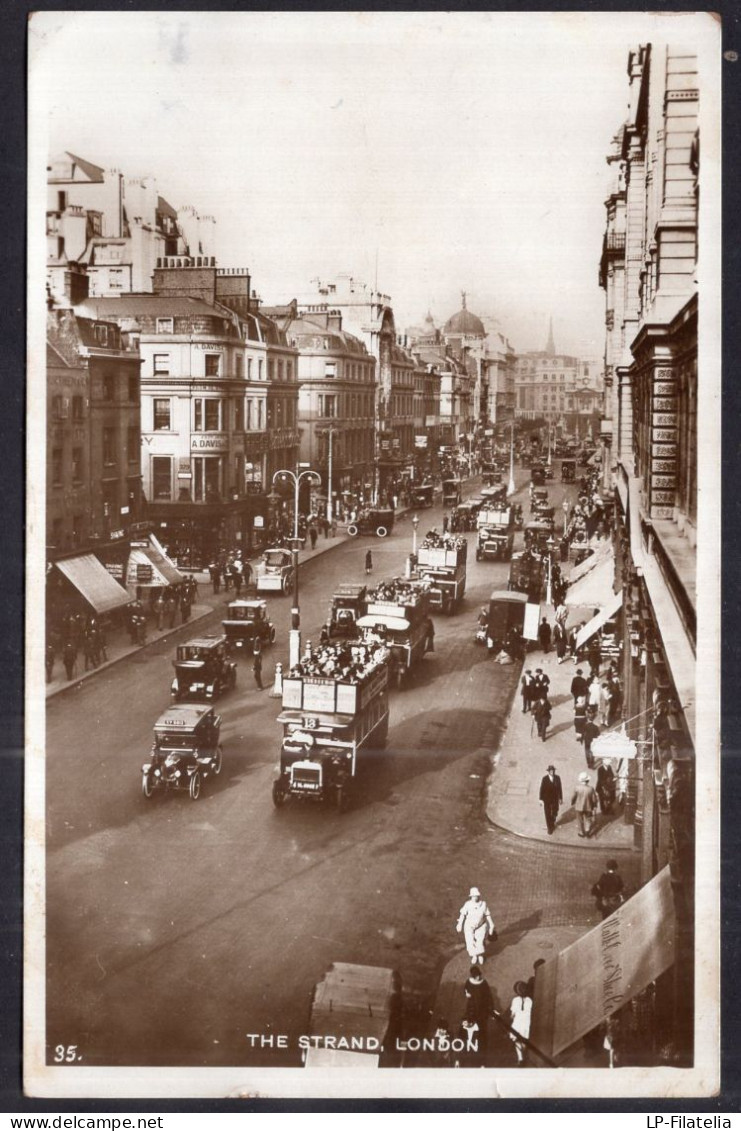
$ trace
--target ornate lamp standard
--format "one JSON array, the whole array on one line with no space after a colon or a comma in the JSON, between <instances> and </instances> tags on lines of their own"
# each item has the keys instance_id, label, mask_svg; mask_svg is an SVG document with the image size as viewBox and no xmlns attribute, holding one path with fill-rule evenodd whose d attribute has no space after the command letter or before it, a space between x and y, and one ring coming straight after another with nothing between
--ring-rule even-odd
<instances>
[{"instance_id":1,"label":"ornate lamp standard","mask_svg":"<svg viewBox=\"0 0 741 1131\"><path fill-rule=\"evenodd\" d=\"M305 478L316 483L321 481L320 477L316 471L309 469L307 465L298 464L297 469L303 466L304 470L293 471L282 469L275 472L273 478L273 488L277 481L284 482L292 482L294 486L294 532L292 540L293 604L291 611L291 628L289 632L289 667L293 667L300 662L301 647L299 596L299 565L298 554L300 542L298 527L299 503L299 493L301 480Z\"/></svg>"},{"instance_id":2,"label":"ornate lamp standard","mask_svg":"<svg viewBox=\"0 0 741 1131\"><path fill-rule=\"evenodd\" d=\"M414 557L416 558L417 552L417 532L419 524L419 518L417 514L412 517L413 537L413 547L412 552Z\"/></svg>"}]
</instances>

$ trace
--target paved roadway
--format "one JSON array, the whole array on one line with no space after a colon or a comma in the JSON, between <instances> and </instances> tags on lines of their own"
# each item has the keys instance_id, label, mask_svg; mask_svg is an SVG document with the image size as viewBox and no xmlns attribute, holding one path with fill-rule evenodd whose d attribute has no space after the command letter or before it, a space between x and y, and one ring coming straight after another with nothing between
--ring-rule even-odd
<instances>
[{"instance_id":1,"label":"paved roadway","mask_svg":"<svg viewBox=\"0 0 741 1131\"><path fill-rule=\"evenodd\" d=\"M245 1033L306 1033L312 988L333 960L393 966L403 975L407 1024L417 1034L427 1022L440 970L461 944L452 928L470 884L479 883L495 909L499 930L572 922L585 912L583 868L573 850L532 845L487 827L482 811L488 765L516 685L518 670L490 663L472 640L478 607L506 580L507 564L476 563L470 534L468 586L462 611L452 618L436 617L436 653L426 656L408 690L392 693L389 750L371 769L354 804L343 815L320 806L292 805L276 812L270 799L279 746L278 701L255 689L248 661L241 658L237 689L219 700L225 761L221 777L207 781L197 804L184 795L140 796L140 768L151 742L151 725L168 701L173 640L151 647L50 702L47 721L48 891L48 1046L76 1044L85 1064L204 1065L296 1063L295 1040L289 1053L249 1051ZM400 572L411 545L411 522L403 517L387 541L365 538L341 544L301 568L303 638L317 639L333 586L340 580L364 580L364 551L373 546L374 580ZM264 657L267 683L274 659L286 659L289 601L275 596L269 602L279 641ZM439 507L420 513L420 538L443 514ZM218 609L197 631L219 627ZM558 506L563 494L558 484L550 492Z\"/></svg>"}]
</instances>

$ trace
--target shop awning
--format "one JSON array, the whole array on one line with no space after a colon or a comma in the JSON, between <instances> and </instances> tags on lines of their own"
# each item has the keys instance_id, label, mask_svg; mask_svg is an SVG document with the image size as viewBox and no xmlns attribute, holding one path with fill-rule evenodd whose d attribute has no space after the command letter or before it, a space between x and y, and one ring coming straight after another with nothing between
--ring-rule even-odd
<instances>
[{"instance_id":1,"label":"shop awning","mask_svg":"<svg viewBox=\"0 0 741 1131\"><path fill-rule=\"evenodd\" d=\"M596 546L591 554L572 568L568 579L570 584L573 584L592 570L599 564L607 558L612 558L612 543L608 540Z\"/></svg>"},{"instance_id":2,"label":"shop awning","mask_svg":"<svg viewBox=\"0 0 741 1131\"><path fill-rule=\"evenodd\" d=\"M546 1056L553 1057L572 1045L622 1007L671 967L675 958L675 915L669 865L609 917L537 970L530 1040Z\"/></svg>"},{"instance_id":3,"label":"shop awning","mask_svg":"<svg viewBox=\"0 0 741 1131\"><path fill-rule=\"evenodd\" d=\"M184 580L183 576L166 556L157 542L146 547L135 547L131 549L126 572L126 587L132 593L138 588L165 587L178 584Z\"/></svg>"},{"instance_id":4,"label":"shop awning","mask_svg":"<svg viewBox=\"0 0 741 1131\"><path fill-rule=\"evenodd\" d=\"M565 605L570 606L587 606L593 608L601 607L612 598L614 581L614 561L611 553L600 558L589 572L574 583L570 584L565 597Z\"/></svg>"},{"instance_id":5,"label":"shop awning","mask_svg":"<svg viewBox=\"0 0 741 1131\"><path fill-rule=\"evenodd\" d=\"M150 534L150 547L146 552L159 571L167 580L169 584L173 585L178 584L185 580L184 576L175 566L167 556L163 548L154 536Z\"/></svg>"},{"instance_id":6,"label":"shop awning","mask_svg":"<svg viewBox=\"0 0 741 1131\"><path fill-rule=\"evenodd\" d=\"M577 635L576 642L577 650L585 644L613 617L617 614L622 605L622 589L617 595L611 594L608 603L585 625L581 628Z\"/></svg>"},{"instance_id":7,"label":"shop awning","mask_svg":"<svg viewBox=\"0 0 741 1131\"><path fill-rule=\"evenodd\" d=\"M89 554L55 562L56 566L67 578L89 604L101 615L130 604L130 597L93 554Z\"/></svg>"}]
</instances>

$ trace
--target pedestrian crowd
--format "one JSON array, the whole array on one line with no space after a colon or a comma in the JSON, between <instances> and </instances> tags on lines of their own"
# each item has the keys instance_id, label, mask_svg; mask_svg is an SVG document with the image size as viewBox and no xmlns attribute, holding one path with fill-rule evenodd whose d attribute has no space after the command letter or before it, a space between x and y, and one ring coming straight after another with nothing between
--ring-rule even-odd
<instances>
[{"instance_id":1,"label":"pedestrian crowd","mask_svg":"<svg viewBox=\"0 0 741 1131\"><path fill-rule=\"evenodd\" d=\"M79 673L78 659L82 656L84 660L84 671L90 670L107 661L107 628L105 622L95 614L80 611L75 613L71 608L65 607L56 625L48 631L45 652L46 683L52 682L56 660L61 659L67 678L71 682Z\"/></svg>"},{"instance_id":2,"label":"pedestrian crowd","mask_svg":"<svg viewBox=\"0 0 741 1131\"><path fill-rule=\"evenodd\" d=\"M68 682L76 679L79 675L97 668L108 661L108 638L112 623L109 618L65 606L55 624L48 630L45 651L46 683L52 682L57 661L61 660ZM189 576L179 583L163 587L151 586L147 598L143 586L137 587L135 600L123 609L121 621L132 644L145 644L150 624L159 631L175 628L179 614L182 625L190 619L193 602L197 596L198 584L194 577Z\"/></svg>"},{"instance_id":3,"label":"pedestrian crowd","mask_svg":"<svg viewBox=\"0 0 741 1131\"><path fill-rule=\"evenodd\" d=\"M237 598L241 595L242 587L248 588L252 575L252 568L247 560L243 560L242 551L238 550L228 554L223 552L213 559L208 566L208 571L214 594L218 594L221 590L222 584L226 592L234 591Z\"/></svg>"}]
</instances>

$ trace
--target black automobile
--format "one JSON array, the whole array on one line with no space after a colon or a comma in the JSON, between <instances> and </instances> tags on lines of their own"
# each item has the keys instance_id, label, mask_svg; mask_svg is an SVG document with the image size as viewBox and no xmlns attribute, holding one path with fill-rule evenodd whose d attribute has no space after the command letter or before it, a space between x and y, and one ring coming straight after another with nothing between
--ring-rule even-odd
<instances>
[{"instance_id":1,"label":"black automobile","mask_svg":"<svg viewBox=\"0 0 741 1131\"><path fill-rule=\"evenodd\" d=\"M251 652L261 650L264 645L274 643L276 634L274 626L268 617L267 605L265 601L257 599L237 599L228 604L226 618L221 622L230 649L241 648Z\"/></svg>"},{"instance_id":2,"label":"black automobile","mask_svg":"<svg viewBox=\"0 0 741 1131\"><path fill-rule=\"evenodd\" d=\"M347 529L348 535L352 537L368 534L374 534L382 538L387 536L392 531L394 522L394 512L393 508L370 507L362 510L356 520L349 525Z\"/></svg>"},{"instance_id":3,"label":"black automobile","mask_svg":"<svg viewBox=\"0 0 741 1131\"><path fill-rule=\"evenodd\" d=\"M220 742L221 719L210 705L194 704L185 706L172 706L160 716L154 727L154 742L148 759L142 766L142 795L149 800L157 790L171 790L187 791L193 801L198 799L203 780L220 773L222 766L222 750Z\"/></svg>"},{"instance_id":4,"label":"black automobile","mask_svg":"<svg viewBox=\"0 0 741 1131\"><path fill-rule=\"evenodd\" d=\"M428 508L433 506L434 498L434 487L432 483L424 483L411 488L411 497L412 505L419 508Z\"/></svg>"},{"instance_id":5,"label":"black automobile","mask_svg":"<svg viewBox=\"0 0 741 1131\"><path fill-rule=\"evenodd\" d=\"M333 595L325 628L328 640L343 639L354 639L358 637L359 633L356 622L365 614L367 607L367 591L366 586L352 583L341 583Z\"/></svg>"},{"instance_id":6,"label":"black automobile","mask_svg":"<svg viewBox=\"0 0 741 1131\"><path fill-rule=\"evenodd\" d=\"M568 458L564 458L561 463L561 480L565 483L571 483L575 482L576 467L576 463L575 459Z\"/></svg>"},{"instance_id":7,"label":"black automobile","mask_svg":"<svg viewBox=\"0 0 741 1131\"><path fill-rule=\"evenodd\" d=\"M236 686L237 664L228 657L227 640L225 635L196 638L178 646L173 665L176 673L171 686L171 699L175 702L193 697L200 700L212 699L223 692Z\"/></svg>"}]
</instances>

